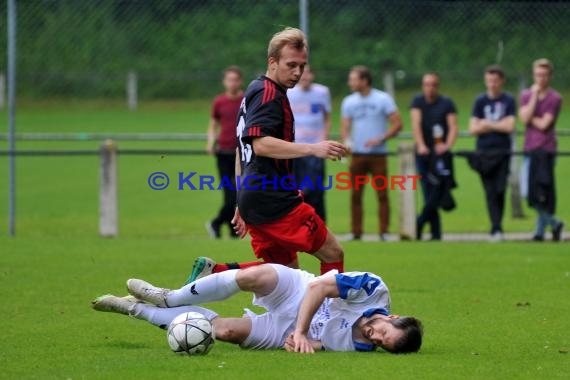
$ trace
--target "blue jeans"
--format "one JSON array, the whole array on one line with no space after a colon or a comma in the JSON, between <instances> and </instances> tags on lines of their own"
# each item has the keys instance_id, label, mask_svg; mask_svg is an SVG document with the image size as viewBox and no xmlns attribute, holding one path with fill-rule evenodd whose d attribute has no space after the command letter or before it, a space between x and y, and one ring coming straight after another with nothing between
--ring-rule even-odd
<instances>
[{"instance_id":1,"label":"blue jeans","mask_svg":"<svg viewBox=\"0 0 570 380\"><path fill-rule=\"evenodd\" d=\"M556 228L559 224L560 220L555 217L556 216L540 209L537 209L538 215L537 219L535 232L535 236L540 236L540 237L544 236L544 233L547 226L550 225L552 229Z\"/></svg>"},{"instance_id":2,"label":"blue jeans","mask_svg":"<svg viewBox=\"0 0 570 380\"><path fill-rule=\"evenodd\" d=\"M535 236L543 237L546 229L549 225L553 229L559 225L560 220L556 218L554 214L551 214L544 210L537 209L537 214L538 213L535 230ZM530 157L525 155L521 169L520 182L521 195L526 198L528 197L529 179Z\"/></svg>"}]
</instances>

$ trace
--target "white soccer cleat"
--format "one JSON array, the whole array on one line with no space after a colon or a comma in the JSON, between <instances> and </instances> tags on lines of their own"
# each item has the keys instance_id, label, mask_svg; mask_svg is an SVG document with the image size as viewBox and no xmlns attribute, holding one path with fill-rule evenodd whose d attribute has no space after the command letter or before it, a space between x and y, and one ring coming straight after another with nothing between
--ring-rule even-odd
<instances>
[{"instance_id":1,"label":"white soccer cleat","mask_svg":"<svg viewBox=\"0 0 570 380\"><path fill-rule=\"evenodd\" d=\"M162 308L168 307L166 301L166 297L170 290L168 289L156 287L149 283L143 280L137 279L129 279L127 282L127 289L129 293L139 299L150 303Z\"/></svg>"},{"instance_id":2,"label":"white soccer cleat","mask_svg":"<svg viewBox=\"0 0 570 380\"><path fill-rule=\"evenodd\" d=\"M92 301L92 308L97 311L108 312L112 312L126 315L130 315L134 307L138 303L143 303L140 300L132 296L119 297L109 294L101 296Z\"/></svg>"}]
</instances>

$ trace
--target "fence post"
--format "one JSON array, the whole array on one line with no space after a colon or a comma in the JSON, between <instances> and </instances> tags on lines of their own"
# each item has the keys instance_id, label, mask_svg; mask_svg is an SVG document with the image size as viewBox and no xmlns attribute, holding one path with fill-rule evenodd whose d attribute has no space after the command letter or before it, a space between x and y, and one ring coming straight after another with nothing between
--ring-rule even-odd
<instances>
[{"instance_id":1,"label":"fence post","mask_svg":"<svg viewBox=\"0 0 570 380\"><path fill-rule=\"evenodd\" d=\"M519 163L518 157L514 155L511 155L510 160L510 168L509 183L511 191L511 202L512 218L523 218L525 217L522 206L522 201L520 189L520 175L518 161ZM526 87L526 82L524 76L519 76L519 93ZM515 130L511 135L512 147L512 151L516 151L516 138L517 134Z\"/></svg>"},{"instance_id":2,"label":"fence post","mask_svg":"<svg viewBox=\"0 0 570 380\"><path fill-rule=\"evenodd\" d=\"M415 174L415 150L413 142L403 142L398 146L399 170L399 174L408 178L405 182L405 190L399 190L399 235L401 240L412 240L416 238L416 195L413 189L413 180L407 177Z\"/></svg>"},{"instance_id":3,"label":"fence post","mask_svg":"<svg viewBox=\"0 0 570 380\"><path fill-rule=\"evenodd\" d=\"M126 88L128 109L132 111L137 110L138 100L138 79L137 74L134 70L128 71Z\"/></svg>"},{"instance_id":4,"label":"fence post","mask_svg":"<svg viewBox=\"0 0 570 380\"><path fill-rule=\"evenodd\" d=\"M2 110L5 108L5 104L6 84L6 78L4 72L0 73L0 110Z\"/></svg>"},{"instance_id":5,"label":"fence post","mask_svg":"<svg viewBox=\"0 0 570 380\"><path fill-rule=\"evenodd\" d=\"M385 91L393 98L391 99L395 99L395 83L394 74L392 70L387 70L384 72L383 79L383 83Z\"/></svg>"},{"instance_id":6,"label":"fence post","mask_svg":"<svg viewBox=\"0 0 570 380\"><path fill-rule=\"evenodd\" d=\"M101 237L116 237L118 234L118 207L117 196L117 144L112 140L107 140L102 143L100 151L100 182L99 205L99 232Z\"/></svg>"}]
</instances>

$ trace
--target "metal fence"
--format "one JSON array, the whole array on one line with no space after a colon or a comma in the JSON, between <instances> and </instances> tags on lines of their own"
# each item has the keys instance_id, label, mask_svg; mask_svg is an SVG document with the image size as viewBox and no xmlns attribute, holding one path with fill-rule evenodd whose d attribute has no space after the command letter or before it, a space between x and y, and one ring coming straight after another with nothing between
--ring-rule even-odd
<instances>
[{"instance_id":1,"label":"metal fence","mask_svg":"<svg viewBox=\"0 0 570 380\"><path fill-rule=\"evenodd\" d=\"M501 62L511 77L527 78L532 60L544 56L551 59L557 67L557 87L570 87L570 73L563 65L570 60L570 45L562 42L570 31L570 2L471 1L284 0L18 0L18 95L25 97L124 97L127 77L136 78L140 98L168 98L211 97L216 90L220 72L226 65L237 64L243 67L248 78L264 70L264 56L268 37L286 25L297 26L305 19L310 39L312 64L318 68L320 80L332 87L333 91L345 91L346 70L354 64L368 64L379 75L385 70L394 70L398 87L417 86L419 76L426 70L437 70L449 86L479 83L481 70L490 63ZM0 30L6 30L7 2L0 2ZM0 71L5 71L6 49L0 48ZM0 46L7 45L6 34L0 33Z\"/></svg>"}]
</instances>

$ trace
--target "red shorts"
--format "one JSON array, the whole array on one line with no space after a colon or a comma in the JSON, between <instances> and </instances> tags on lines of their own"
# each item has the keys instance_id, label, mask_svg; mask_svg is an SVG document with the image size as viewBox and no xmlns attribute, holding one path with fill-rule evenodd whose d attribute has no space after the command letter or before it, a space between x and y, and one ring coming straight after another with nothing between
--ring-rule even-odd
<instances>
[{"instance_id":1,"label":"red shorts","mask_svg":"<svg viewBox=\"0 0 570 380\"><path fill-rule=\"evenodd\" d=\"M328 232L325 224L315 211L313 207L303 202L296 207L288 214L273 222L256 225L247 225L251 239L251 243L255 256L269 263L275 263L285 265L289 264L297 259L297 252L315 253L322 247L326 239Z\"/></svg>"}]
</instances>

